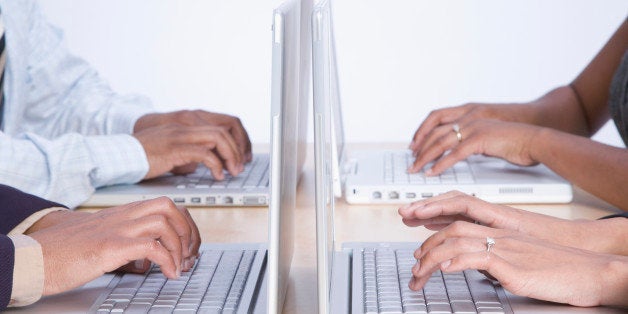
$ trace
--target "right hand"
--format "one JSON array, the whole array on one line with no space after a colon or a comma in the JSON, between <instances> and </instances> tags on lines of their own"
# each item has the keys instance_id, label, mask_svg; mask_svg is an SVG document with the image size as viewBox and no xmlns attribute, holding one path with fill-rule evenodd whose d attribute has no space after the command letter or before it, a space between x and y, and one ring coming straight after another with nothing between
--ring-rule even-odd
<instances>
[{"instance_id":1,"label":"right hand","mask_svg":"<svg viewBox=\"0 0 628 314\"><path fill-rule=\"evenodd\" d=\"M214 178L218 180L224 179L223 169L226 168L233 177L242 172L246 161L232 135L226 128L219 126L189 126L178 124L168 124L143 129L133 134L142 145L146 153L149 165L149 170L144 179L154 178L170 171L185 169L194 171L187 166L202 163L209 168Z\"/></svg>"},{"instance_id":2,"label":"right hand","mask_svg":"<svg viewBox=\"0 0 628 314\"><path fill-rule=\"evenodd\" d=\"M44 295L51 295L72 289L88 282L108 272L113 271L136 261L149 260L159 265L167 278L177 278L181 272L190 268L197 256L200 243L199 231L185 208L178 207L168 198L162 197L157 199L135 203L101 210L95 213L74 215L70 212L53 212L43 217L41 224L31 227L27 234L41 244L44 261ZM63 214L67 219L62 221L56 217Z\"/></svg>"},{"instance_id":3,"label":"right hand","mask_svg":"<svg viewBox=\"0 0 628 314\"><path fill-rule=\"evenodd\" d=\"M588 307L602 305L626 306L628 303L625 297L628 288L625 283L628 276L626 269L628 258L624 256L597 253L558 245L510 230L491 228L465 222L461 222L451 225L428 238L414 254L417 262L412 269L413 277L408 286L413 290L418 290L424 286L433 272L439 269L445 273L458 272L470 269L481 270L498 280L504 288L514 294L537 299ZM487 251L487 237L491 237L496 241L491 251Z\"/></svg>"},{"instance_id":4,"label":"right hand","mask_svg":"<svg viewBox=\"0 0 628 314\"><path fill-rule=\"evenodd\" d=\"M457 191L453 191L441 195L402 206L398 211L402 218L404 224L413 227L422 225L431 230L440 230L459 221L476 222L489 227L514 231L565 246L605 253L624 255L628 253L621 237L615 239L611 236L613 228L622 229L627 228L628 222L625 218L602 220L568 220L522 210L507 206L488 203L479 199Z\"/></svg>"}]
</instances>

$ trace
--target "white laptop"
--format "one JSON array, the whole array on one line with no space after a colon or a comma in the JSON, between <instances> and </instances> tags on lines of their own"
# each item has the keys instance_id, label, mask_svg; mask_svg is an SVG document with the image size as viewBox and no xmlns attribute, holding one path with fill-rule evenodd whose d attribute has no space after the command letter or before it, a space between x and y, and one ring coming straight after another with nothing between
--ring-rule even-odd
<instances>
[{"instance_id":1,"label":"white laptop","mask_svg":"<svg viewBox=\"0 0 628 314\"><path fill-rule=\"evenodd\" d=\"M412 291L407 287L411 277L411 269L415 262L413 253L419 244L415 242L399 243L344 243L340 251L335 251L334 218L334 182L333 165L337 163L333 133L332 113L328 102L315 102L314 109L315 124L315 180L318 313L461 313L623 313L625 310L601 307L581 308L546 302L513 295L475 270L446 274L435 272L421 291ZM331 16L329 0L323 0L314 7L312 16L314 41L322 35L329 36ZM313 60L316 68L317 53L315 44Z\"/></svg>"},{"instance_id":2,"label":"white laptop","mask_svg":"<svg viewBox=\"0 0 628 314\"><path fill-rule=\"evenodd\" d=\"M449 169L439 176L427 177L422 173L408 174L406 170L414 159L409 151L387 151L377 150L353 152L349 157L345 148L343 124L332 19L329 7L325 14L320 13L320 20L313 21L313 92L315 105L326 111L332 122L332 152L335 161L331 166L334 182L334 192L337 197L342 196L343 187L346 201L353 204L392 203L407 203L447 192L451 190L458 190L491 202L502 203L566 203L572 201L572 189L569 183L542 165L531 167L520 167L499 159L482 156L473 156Z\"/></svg>"},{"instance_id":3,"label":"white laptop","mask_svg":"<svg viewBox=\"0 0 628 314\"><path fill-rule=\"evenodd\" d=\"M60 295L46 297L31 306L11 309L7 312L50 313L105 313L109 312L142 313L152 312L159 313L280 313L285 299L294 244L294 215L298 174L303 170L299 161L304 159L305 135L294 131L302 129L300 123L307 123L307 112L308 102L299 102L300 74L293 65L309 57L300 55L300 27L301 13L305 18L304 27L308 28L311 3L307 0L288 0L273 12L273 53L271 123L272 127L270 176L269 237L268 245L256 243L204 243L201 247L201 256L192 271L184 273L178 280L167 280L155 265L147 274L107 274L79 288Z\"/></svg>"}]
</instances>

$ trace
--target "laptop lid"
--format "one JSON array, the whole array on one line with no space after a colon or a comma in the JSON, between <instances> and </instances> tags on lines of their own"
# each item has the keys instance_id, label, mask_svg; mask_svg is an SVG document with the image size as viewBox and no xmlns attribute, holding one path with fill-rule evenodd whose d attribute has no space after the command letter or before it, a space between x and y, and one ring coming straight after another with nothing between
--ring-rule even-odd
<instances>
[{"instance_id":1,"label":"laptop lid","mask_svg":"<svg viewBox=\"0 0 628 314\"><path fill-rule=\"evenodd\" d=\"M342 126L338 132L334 132L338 117L333 115L336 102L338 95L333 93L334 88L330 88L327 84L332 84L332 68L333 48L331 34L331 13L329 1L325 0L320 2L314 7L312 15L313 70L314 110L315 180L315 191L317 259L318 313L330 313L330 306L333 265L335 243L334 236L334 208L336 184L339 184L339 157L344 149L344 141L337 141L337 137L342 135Z\"/></svg>"},{"instance_id":2,"label":"laptop lid","mask_svg":"<svg viewBox=\"0 0 628 314\"><path fill-rule=\"evenodd\" d=\"M345 140L337 66L331 7L330 1L323 1L317 5L315 14L312 17L312 30L313 36L312 40L313 58L313 93L315 106L318 105L322 107L328 105L330 108L328 115L331 125L330 133L331 147L330 145L332 160L331 171L333 182L333 190L335 197L341 197L344 178L344 166L346 161Z\"/></svg>"},{"instance_id":3,"label":"laptop lid","mask_svg":"<svg viewBox=\"0 0 628 314\"><path fill-rule=\"evenodd\" d=\"M268 313L281 313L285 297L294 247L294 212L296 204L296 191L299 175L305 160L310 77L309 28L308 17L311 12L311 0L289 0L273 11L273 38L271 98L271 157L269 227L269 262Z\"/></svg>"}]
</instances>

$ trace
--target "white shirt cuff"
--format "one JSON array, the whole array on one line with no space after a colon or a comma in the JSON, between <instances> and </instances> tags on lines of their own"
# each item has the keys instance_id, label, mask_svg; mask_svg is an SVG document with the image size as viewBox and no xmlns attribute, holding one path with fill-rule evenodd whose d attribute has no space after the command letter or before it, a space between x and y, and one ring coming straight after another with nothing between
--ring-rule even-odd
<instances>
[{"instance_id":1,"label":"white shirt cuff","mask_svg":"<svg viewBox=\"0 0 628 314\"><path fill-rule=\"evenodd\" d=\"M10 303L9 304L10 307L21 306L25 306L33 303L39 300L43 293L45 276L44 273L44 265L42 249L39 243L31 237L24 235L13 235L8 237L13 241L15 248L15 257L13 275L13 284Z\"/></svg>"},{"instance_id":2,"label":"white shirt cuff","mask_svg":"<svg viewBox=\"0 0 628 314\"><path fill-rule=\"evenodd\" d=\"M121 134L116 135L102 136L93 136L86 139L88 149L96 167L90 175L91 182L95 188L109 185L120 184L129 184L139 182L148 174L149 166L145 152L139 141L131 135Z\"/></svg>"}]
</instances>

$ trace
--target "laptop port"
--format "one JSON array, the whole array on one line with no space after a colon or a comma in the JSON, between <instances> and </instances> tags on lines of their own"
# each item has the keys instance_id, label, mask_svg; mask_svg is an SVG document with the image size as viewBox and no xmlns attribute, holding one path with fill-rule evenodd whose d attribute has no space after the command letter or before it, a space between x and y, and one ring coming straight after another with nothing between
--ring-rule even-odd
<instances>
[{"instance_id":1,"label":"laptop port","mask_svg":"<svg viewBox=\"0 0 628 314\"><path fill-rule=\"evenodd\" d=\"M382 195L381 192L376 191L375 193L374 191L372 195L373 199L381 199Z\"/></svg>"},{"instance_id":2,"label":"laptop port","mask_svg":"<svg viewBox=\"0 0 628 314\"><path fill-rule=\"evenodd\" d=\"M216 198L214 197L206 197L206 204L211 205L217 204L216 203Z\"/></svg>"},{"instance_id":3,"label":"laptop port","mask_svg":"<svg viewBox=\"0 0 628 314\"><path fill-rule=\"evenodd\" d=\"M433 197L433 193L421 193L421 197L424 198L429 198Z\"/></svg>"},{"instance_id":4,"label":"laptop port","mask_svg":"<svg viewBox=\"0 0 628 314\"><path fill-rule=\"evenodd\" d=\"M201 198L199 197L192 197L191 199L191 203L193 203L200 204L201 202Z\"/></svg>"},{"instance_id":5,"label":"laptop port","mask_svg":"<svg viewBox=\"0 0 628 314\"><path fill-rule=\"evenodd\" d=\"M416 193L410 192L409 192L405 194L405 197L408 199L412 199L416 198Z\"/></svg>"},{"instance_id":6,"label":"laptop port","mask_svg":"<svg viewBox=\"0 0 628 314\"><path fill-rule=\"evenodd\" d=\"M234 198L227 196L223 198L223 203L226 204L233 204L233 199Z\"/></svg>"},{"instance_id":7,"label":"laptop port","mask_svg":"<svg viewBox=\"0 0 628 314\"><path fill-rule=\"evenodd\" d=\"M173 202L178 203L185 203L185 198L181 197L175 197L174 199L173 197Z\"/></svg>"},{"instance_id":8,"label":"laptop port","mask_svg":"<svg viewBox=\"0 0 628 314\"><path fill-rule=\"evenodd\" d=\"M389 191L389 199L399 199L399 193L395 191L391 191L390 193Z\"/></svg>"},{"instance_id":9,"label":"laptop port","mask_svg":"<svg viewBox=\"0 0 628 314\"><path fill-rule=\"evenodd\" d=\"M246 205L265 205L266 203L266 197L262 196L246 196L248 197L244 197L243 202Z\"/></svg>"}]
</instances>

